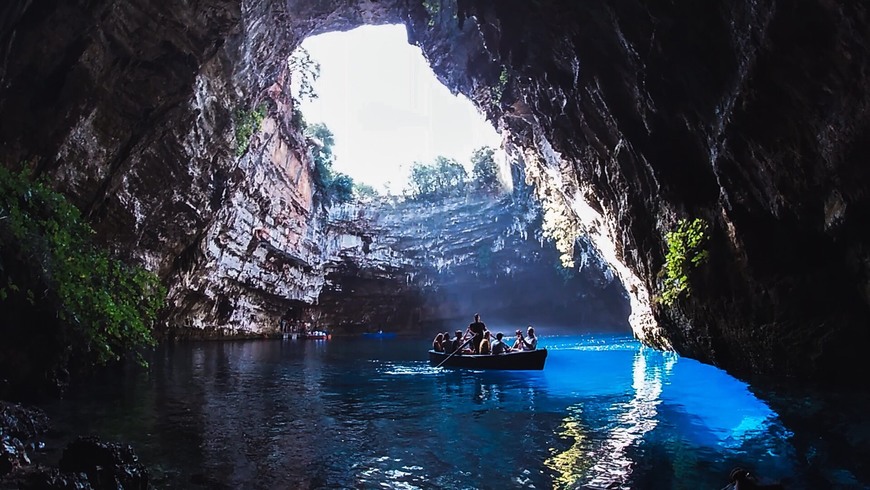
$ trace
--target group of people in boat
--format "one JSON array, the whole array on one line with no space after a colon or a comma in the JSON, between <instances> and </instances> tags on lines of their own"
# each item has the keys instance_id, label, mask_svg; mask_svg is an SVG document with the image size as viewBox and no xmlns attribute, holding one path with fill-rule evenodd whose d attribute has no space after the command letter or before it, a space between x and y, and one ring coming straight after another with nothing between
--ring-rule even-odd
<instances>
[{"instance_id":1,"label":"group of people in boat","mask_svg":"<svg viewBox=\"0 0 870 490\"><path fill-rule=\"evenodd\" d=\"M521 329L516 330L516 335L512 345L508 345L502 333L498 332L493 336L481 320L479 314L475 314L473 322L469 325L464 333L460 330L456 330L453 336L448 332L438 333L433 341L433 351L449 354L467 354L496 355L510 352L536 350L538 340L533 327L529 325L525 337Z\"/></svg>"}]
</instances>

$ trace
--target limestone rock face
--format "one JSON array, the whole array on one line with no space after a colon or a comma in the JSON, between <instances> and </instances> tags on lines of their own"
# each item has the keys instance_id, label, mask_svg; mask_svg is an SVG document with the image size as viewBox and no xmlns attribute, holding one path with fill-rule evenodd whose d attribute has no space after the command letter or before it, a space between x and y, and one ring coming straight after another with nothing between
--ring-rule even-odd
<instances>
[{"instance_id":1,"label":"limestone rock face","mask_svg":"<svg viewBox=\"0 0 870 490\"><path fill-rule=\"evenodd\" d=\"M583 231L629 291L633 332L645 342L724 367L735 374L761 373L833 380L848 377L868 339L868 188L868 13L859 2L759 2L736 0L719 3L613 1L312 1L214 0L174 4L122 1L9 2L0 7L0 156L6 166L31 165L90 214L101 238L121 253L159 272L171 286L172 320L204 327L243 329L273 320L279 310L305 313L316 297L332 298L344 273L322 267L348 245L315 215L305 154L307 144L292 125L285 92L287 55L308 35L370 23L403 22L445 85L472 98L500 127L542 205L544 221L563 231L563 250ZM654 301L661 293L666 237L681 218L701 218L709 225L708 262L690 274L691 292L668 308ZM269 117L243 157L236 156L236 113L267 104ZM423 301L408 301L428 313Z\"/></svg>"},{"instance_id":2,"label":"limestone rock face","mask_svg":"<svg viewBox=\"0 0 870 490\"><path fill-rule=\"evenodd\" d=\"M384 330L435 332L437 326L448 325L452 331L469 323L474 313L480 313L492 328L502 329L506 335L529 324L594 329L627 330L628 304L626 293L603 261L582 241L577 248L578 268L564 269L553 243L540 235L540 207L519 193L498 199L487 195L472 194L436 201L383 202L333 210L327 224L334 234L342 233L345 246L324 268L326 282L312 316L337 331Z\"/></svg>"}]
</instances>

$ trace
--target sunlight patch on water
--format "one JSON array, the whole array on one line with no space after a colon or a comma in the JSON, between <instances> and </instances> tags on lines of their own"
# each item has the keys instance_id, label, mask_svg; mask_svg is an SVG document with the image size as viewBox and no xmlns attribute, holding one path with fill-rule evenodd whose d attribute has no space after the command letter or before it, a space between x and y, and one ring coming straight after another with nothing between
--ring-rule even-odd
<instances>
[{"instance_id":1,"label":"sunlight patch on water","mask_svg":"<svg viewBox=\"0 0 870 490\"><path fill-rule=\"evenodd\" d=\"M382 456L384 457L373 458L360 473L359 483L369 488L379 487L383 488L409 490L423 488L427 483L428 479L426 475L422 473L423 468L415 465L404 465L397 467L390 467L400 465L403 460ZM362 466L358 464L355 468Z\"/></svg>"},{"instance_id":2,"label":"sunlight patch on water","mask_svg":"<svg viewBox=\"0 0 870 490\"><path fill-rule=\"evenodd\" d=\"M390 375L433 375L443 373L443 369L430 366L429 361L418 361L416 362L399 364L387 363L383 366L378 368L379 373Z\"/></svg>"},{"instance_id":3,"label":"sunlight patch on water","mask_svg":"<svg viewBox=\"0 0 870 490\"><path fill-rule=\"evenodd\" d=\"M617 418L617 424L595 452L596 463L590 468L591 484L605 486L617 482L623 483L628 480L634 460L627 454L628 449L640 443L644 436L658 425L657 409L661 401L663 379L671 369L677 358L648 355L640 351L634 356L632 388L635 396L624 407L620 407L621 414Z\"/></svg>"},{"instance_id":4,"label":"sunlight patch on water","mask_svg":"<svg viewBox=\"0 0 870 490\"><path fill-rule=\"evenodd\" d=\"M601 336L594 336L582 337L579 342L577 336L559 337L561 336L545 337L540 340L540 346L553 351L571 350L588 351L634 351L641 348L641 343L634 339L625 337L615 337L611 335L603 335Z\"/></svg>"}]
</instances>

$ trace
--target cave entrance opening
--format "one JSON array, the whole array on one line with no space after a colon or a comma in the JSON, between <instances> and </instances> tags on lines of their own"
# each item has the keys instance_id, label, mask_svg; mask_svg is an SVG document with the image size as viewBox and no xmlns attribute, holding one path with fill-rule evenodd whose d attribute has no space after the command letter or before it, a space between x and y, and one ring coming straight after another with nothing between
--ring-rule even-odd
<instances>
[{"instance_id":1,"label":"cave entrance opening","mask_svg":"<svg viewBox=\"0 0 870 490\"><path fill-rule=\"evenodd\" d=\"M294 93L298 99L306 125L324 124L334 137L332 170L352 177L357 189L367 186L382 194L400 195L409 192L408 181L414 165L440 163L439 157L461 164L470 177L472 173L472 153L481 146L497 149L501 146L501 137L467 97L454 94L437 78L419 48L408 43L405 25L367 25L348 31L326 33L306 38L292 58Z\"/></svg>"},{"instance_id":2,"label":"cave entrance opening","mask_svg":"<svg viewBox=\"0 0 870 490\"><path fill-rule=\"evenodd\" d=\"M391 221L377 225L402 239L401 250L392 250L411 260L416 284L390 285L376 274L352 273L336 267L327 272L331 286L320 293L316 304L322 322L348 333L362 328L438 324L463 324L477 311L496 325L526 322L575 329L606 325L609 329L627 331L627 303L617 285L602 271L561 270L556 245L541 237L541 226L531 214L531 191L516 177L517 190L501 149L501 137L466 96L453 94L436 76L419 47L410 45L405 25L366 26L347 31L330 32L306 38L290 58L292 89L302 130L317 149L312 154L317 169L327 163L333 175L350 176L356 194L360 184L388 196L406 199L403 206L390 206ZM462 168L462 187L453 192L441 186L445 181L421 182L418 165L439 169L446 160ZM475 150L488 147L500 153L492 156L492 187L480 187ZM365 213L352 205L347 213L335 206L327 213L339 230L354 216L361 220ZM364 255L386 253L384 246L369 239L360 245ZM373 292L396 295L401 301L384 301ZM471 202L495 188L490 202ZM515 190L528 194L518 200ZM534 292L528 291L527 284L535 284ZM381 304L402 304L384 309ZM430 313L418 319L420 310ZM325 201L335 204L334 195ZM319 189L331 189L328 182Z\"/></svg>"}]
</instances>

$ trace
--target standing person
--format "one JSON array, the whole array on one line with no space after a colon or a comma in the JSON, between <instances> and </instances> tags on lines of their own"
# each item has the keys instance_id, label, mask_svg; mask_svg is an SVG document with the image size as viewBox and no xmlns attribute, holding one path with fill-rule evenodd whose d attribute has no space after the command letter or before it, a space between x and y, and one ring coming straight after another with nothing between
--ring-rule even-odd
<instances>
[{"instance_id":1,"label":"standing person","mask_svg":"<svg viewBox=\"0 0 870 490\"><path fill-rule=\"evenodd\" d=\"M467 328L465 335L467 337L473 334L473 339L472 341L474 353L480 353L480 345L484 337L484 331L486 330L486 326L480 319L480 314L474 314L474 321Z\"/></svg>"},{"instance_id":2,"label":"standing person","mask_svg":"<svg viewBox=\"0 0 870 490\"><path fill-rule=\"evenodd\" d=\"M511 349L503 340L503 334L500 332L496 334L496 340L492 343L491 354L496 355L502 354L510 351Z\"/></svg>"}]
</instances>

